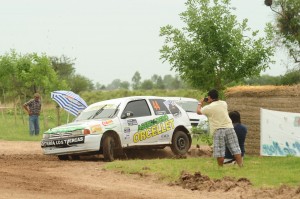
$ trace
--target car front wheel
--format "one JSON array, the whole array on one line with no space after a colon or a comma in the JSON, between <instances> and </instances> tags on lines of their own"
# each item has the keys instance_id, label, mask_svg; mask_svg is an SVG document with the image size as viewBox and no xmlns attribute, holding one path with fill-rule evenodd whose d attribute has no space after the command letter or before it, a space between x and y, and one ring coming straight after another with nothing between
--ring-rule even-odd
<instances>
[{"instance_id":1,"label":"car front wheel","mask_svg":"<svg viewBox=\"0 0 300 199\"><path fill-rule=\"evenodd\" d=\"M69 160L69 156L67 155L58 155L58 159L61 160Z\"/></svg>"},{"instance_id":2,"label":"car front wheel","mask_svg":"<svg viewBox=\"0 0 300 199\"><path fill-rule=\"evenodd\" d=\"M104 161L110 162L114 161L115 149L115 141L113 137L109 135L107 136L106 136L103 142L103 151Z\"/></svg>"}]
</instances>

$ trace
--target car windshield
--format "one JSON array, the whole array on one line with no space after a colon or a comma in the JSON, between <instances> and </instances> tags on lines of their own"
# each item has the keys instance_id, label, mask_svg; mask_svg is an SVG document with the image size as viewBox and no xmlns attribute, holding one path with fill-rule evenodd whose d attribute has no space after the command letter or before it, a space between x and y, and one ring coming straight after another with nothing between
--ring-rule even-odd
<instances>
[{"instance_id":1,"label":"car windshield","mask_svg":"<svg viewBox=\"0 0 300 199\"><path fill-rule=\"evenodd\" d=\"M81 112L79 116L77 117L75 121L79 121L86 120L95 119L110 118L114 118L117 114L119 110L119 105L121 104L102 104L100 105L94 106L86 108L85 110Z\"/></svg>"},{"instance_id":2,"label":"car windshield","mask_svg":"<svg viewBox=\"0 0 300 199\"><path fill-rule=\"evenodd\" d=\"M197 101L176 101L176 103L180 106L187 112L196 112L197 107L198 103Z\"/></svg>"}]
</instances>

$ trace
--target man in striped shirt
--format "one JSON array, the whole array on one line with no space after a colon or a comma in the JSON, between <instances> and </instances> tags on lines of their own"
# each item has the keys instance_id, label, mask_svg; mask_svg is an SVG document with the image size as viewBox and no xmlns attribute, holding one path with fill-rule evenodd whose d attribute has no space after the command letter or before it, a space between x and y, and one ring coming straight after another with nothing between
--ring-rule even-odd
<instances>
[{"instance_id":1,"label":"man in striped shirt","mask_svg":"<svg viewBox=\"0 0 300 199\"><path fill-rule=\"evenodd\" d=\"M29 116L29 126L30 134L31 136L35 135L39 135L40 128L39 127L39 117L41 109L41 104L40 97L39 93L35 93L34 95L34 99L32 99L27 102L23 105L24 108L27 112Z\"/></svg>"}]
</instances>

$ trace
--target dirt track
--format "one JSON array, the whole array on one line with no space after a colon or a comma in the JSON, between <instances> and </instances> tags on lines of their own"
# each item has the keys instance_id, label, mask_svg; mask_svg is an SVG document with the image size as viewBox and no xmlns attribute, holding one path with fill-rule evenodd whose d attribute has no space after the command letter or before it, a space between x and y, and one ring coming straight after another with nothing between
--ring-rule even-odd
<instances>
[{"instance_id":1,"label":"dirt track","mask_svg":"<svg viewBox=\"0 0 300 199\"><path fill-rule=\"evenodd\" d=\"M87 158L83 160L75 161L60 161L55 157L42 155L39 142L18 142L0 141L0 198L83 198L120 198L124 199L149 198L162 198L166 199L170 198L198 198L289 198L300 198L300 195L288 188L281 190L282 194L275 193L274 190L270 191L254 191L250 186L236 187L225 191L222 189L194 191L186 189L176 185L172 186L163 183L152 177L142 177L138 175L126 175L111 171L104 170L103 165L107 164L98 158ZM170 151L162 150L161 155L168 157Z\"/></svg>"}]
</instances>

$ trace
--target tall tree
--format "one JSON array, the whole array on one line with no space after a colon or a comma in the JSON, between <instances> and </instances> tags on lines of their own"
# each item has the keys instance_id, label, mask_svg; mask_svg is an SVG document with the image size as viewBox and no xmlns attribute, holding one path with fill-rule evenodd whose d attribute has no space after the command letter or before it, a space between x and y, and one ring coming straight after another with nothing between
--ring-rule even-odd
<instances>
[{"instance_id":1,"label":"tall tree","mask_svg":"<svg viewBox=\"0 0 300 199\"><path fill-rule=\"evenodd\" d=\"M23 95L31 95L35 92L48 93L54 89L66 88L67 84L63 81L59 81L55 72L51 66L51 63L49 59L46 55L39 55L35 53L28 54L22 55L17 53L13 49L11 52L4 55L0 57L0 75L2 90L11 93L12 96Z\"/></svg>"},{"instance_id":2,"label":"tall tree","mask_svg":"<svg viewBox=\"0 0 300 199\"><path fill-rule=\"evenodd\" d=\"M141 76L139 72L137 71L136 71L133 76L132 79L132 89L135 90L139 89L141 85Z\"/></svg>"},{"instance_id":3,"label":"tall tree","mask_svg":"<svg viewBox=\"0 0 300 199\"><path fill-rule=\"evenodd\" d=\"M152 80L148 79L146 80L145 80L141 83L141 87L139 87L143 90L150 90L154 88L154 85Z\"/></svg>"},{"instance_id":4,"label":"tall tree","mask_svg":"<svg viewBox=\"0 0 300 199\"><path fill-rule=\"evenodd\" d=\"M82 75L74 73L76 72L74 65L74 63L75 59L72 59L64 55L60 56L62 57L50 57L53 69L54 69L58 76L60 80L62 80L66 81L69 86L71 90L77 93L86 90L90 90L94 89L94 86L93 81Z\"/></svg>"},{"instance_id":5,"label":"tall tree","mask_svg":"<svg viewBox=\"0 0 300 199\"><path fill-rule=\"evenodd\" d=\"M52 65L53 68L61 80L62 79L70 79L75 73L75 68L73 67L74 63L74 59L72 60L71 58L67 57L64 55L60 56L62 57L56 57L54 56L50 57L50 58Z\"/></svg>"},{"instance_id":6,"label":"tall tree","mask_svg":"<svg viewBox=\"0 0 300 199\"><path fill-rule=\"evenodd\" d=\"M108 86L107 84L107 88L106 86L107 90L114 90L119 89L121 84L121 80L119 79L114 79Z\"/></svg>"},{"instance_id":7,"label":"tall tree","mask_svg":"<svg viewBox=\"0 0 300 199\"><path fill-rule=\"evenodd\" d=\"M70 89L76 93L80 93L82 91L89 91L94 89L94 85L92 81L84 76L78 74L71 76L70 82L72 82L70 86Z\"/></svg>"},{"instance_id":8,"label":"tall tree","mask_svg":"<svg viewBox=\"0 0 300 199\"><path fill-rule=\"evenodd\" d=\"M240 24L231 12L230 0L189 0L186 2L187 10L180 14L181 18L186 25L181 30L170 25L162 27L160 31L160 36L165 37L165 43L160 51L161 57L164 61L169 61L172 66L179 74L183 80L185 80L192 86L197 88L208 89L213 87L217 89L222 89L233 80L238 80L247 77L258 75L263 70L267 68L273 51L272 47L267 47L265 42L269 38L257 38L257 31L253 32L248 28L246 18Z\"/></svg>"},{"instance_id":9,"label":"tall tree","mask_svg":"<svg viewBox=\"0 0 300 199\"><path fill-rule=\"evenodd\" d=\"M283 76L282 76L281 80L281 84L285 85L289 85L298 84L300 83L300 69L294 68L295 69L288 70L286 74Z\"/></svg>"},{"instance_id":10,"label":"tall tree","mask_svg":"<svg viewBox=\"0 0 300 199\"><path fill-rule=\"evenodd\" d=\"M106 86L101 84L98 82L95 84L95 89L98 90L105 90Z\"/></svg>"},{"instance_id":11,"label":"tall tree","mask_svg":"<svg viewBox=\"0 0 300 199\"><path fill-rule=\"evenodd\" d=\"M275 37L275 41L280 41L289 51L290 56L294 59L295 63L300 63L300 0L265 0L265 4L270 7L270 8L275 14L275 23L269 30L270 33L275 33L277 37Z\"/></svg>"},{"instance_id":12,"label":"tall tree","mask_svg":"<svg viewBox=\"0 0 300 199\"><path fill-rule=\"evenodd\" d=\"M123 89L128 90L130 86L130 83L127 81L121 81L120 85L120 89Z\"/></svg>"},{"instance_id":13,"label":"tall tree","mask_svg":"<svg viewBox=\"0 0 300 199\"><path fill-rule=\"evenodd\" d=\"M157 76L159 77L157 78L155 87L158 89L165 89L165 84L164 86L163 80L161 76Z\"/></svg>"},{"instance_id":14,"label":"tall tree","mask_svg":"<svg viewBox=\"0 0 300 199\"><path fill-rule=\"evenodd\" d=\"M162 77L156 74L155 74L151 77L151 81L153 82L153 87L157 89L163 89L165 88Z\"/></svg>"},{"instance_id":15,"label":"tall tree","mask_svg":"<svg viewBox=\"0 0 300 199\"><path fill-rule=\"evenodd\" d=\"M165 75L163 78L163 82L165 86L166 89L173 89L173 85L174 79L172 75Z\"/></svg>"}]
</instances>

